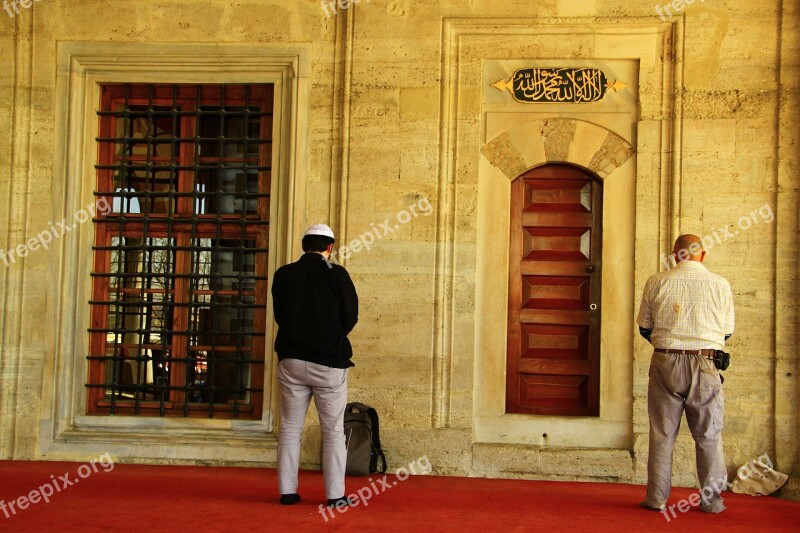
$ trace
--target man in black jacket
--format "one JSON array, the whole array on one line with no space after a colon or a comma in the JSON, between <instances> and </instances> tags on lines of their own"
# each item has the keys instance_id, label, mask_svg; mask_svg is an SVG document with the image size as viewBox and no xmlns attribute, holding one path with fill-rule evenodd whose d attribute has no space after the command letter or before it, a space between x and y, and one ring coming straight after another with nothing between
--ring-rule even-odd
<instances>
[{"instance_id":1,"label":"man in black jacket","mask_svg":"<svg viewBox=\"0 0 800 533\"><path fill-rule=\"evenodd\" d=\"M298 261L279 268L274 275L272 288L274 315L279 328L274 346L279 358L278 377L281 387L281 423L278 448L278 469L280 502L290 506L301 499L297 492L301 434L308 407L313 394L319 416L323 442L323 473L328 505L347 504L344 485L346 454L343 420L347 399L347 369L352 366L352 348L347 336L358 321L358 300L355 288L346 270L328 261L334 242L334 233L326 224L314 224L307 230L302 242L304 254Z\"/></svg>"}]
</instances>

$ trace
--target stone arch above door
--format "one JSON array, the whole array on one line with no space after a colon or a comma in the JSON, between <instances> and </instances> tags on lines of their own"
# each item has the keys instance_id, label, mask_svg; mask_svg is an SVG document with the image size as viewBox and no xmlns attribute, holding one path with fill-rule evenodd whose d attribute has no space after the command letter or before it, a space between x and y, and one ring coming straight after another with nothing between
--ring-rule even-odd
<instances>
[{"instance_id":1,"label":"stone arch above door","mask_svg":"<svg viewBox=\"0 0 800 533\"><path fill-rule=\"evenodd\" d=\"M595 124L583 120L559 118L547 118L527 122L504 132L492 139L481 147L481 152L491 164L512 180L527 170L540 165L553 162L565 162L583 167L604 179L629 159L635 152L632 146L616 133Z\"/></svg>"}]
</instances>

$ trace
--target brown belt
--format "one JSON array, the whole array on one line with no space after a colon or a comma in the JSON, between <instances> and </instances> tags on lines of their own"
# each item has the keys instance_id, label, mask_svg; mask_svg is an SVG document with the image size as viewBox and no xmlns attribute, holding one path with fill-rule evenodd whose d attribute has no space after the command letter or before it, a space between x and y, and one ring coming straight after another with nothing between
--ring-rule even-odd
<instances>
[{"instance_id":1,"label":"brown belt","mask_svg":"<svg viewBox=\"0 0 800 533\"><path fill-rule=\"evenodd\" d=\"M666 349L656 348L654 351L658 353L674 354L697 355L701 355L711 359L714 357L716 350L712 349L688 350Z\"/></svg>"}]
</instances>

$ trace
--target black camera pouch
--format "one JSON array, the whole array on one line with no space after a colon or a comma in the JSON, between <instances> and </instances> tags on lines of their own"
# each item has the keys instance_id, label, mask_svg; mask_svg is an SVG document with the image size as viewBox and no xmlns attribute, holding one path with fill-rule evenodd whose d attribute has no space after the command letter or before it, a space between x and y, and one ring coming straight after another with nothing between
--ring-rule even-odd
<instances>
[{"instance_id":1,"label":"black camera pouch","mask_svg":"<svg viewBox=\"0 0 800 533\"><path fill-rule=\"evenodd\" d=\"M730 354L721 350L716 350L713 361L715 366L718 370L725 371L730 365Z\"/></svg>"}]
</instances>

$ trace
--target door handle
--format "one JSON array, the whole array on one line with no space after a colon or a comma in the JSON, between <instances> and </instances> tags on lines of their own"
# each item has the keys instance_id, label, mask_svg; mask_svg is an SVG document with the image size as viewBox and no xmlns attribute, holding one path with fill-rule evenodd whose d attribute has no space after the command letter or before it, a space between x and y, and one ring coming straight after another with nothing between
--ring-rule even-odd
<instances>
[{"instance_id":1,"label":"door handle","mask_svg":"<svg viewBox=\"0 0 800 533\"><path fill-rule=\"evenodd\" d=\"M594 270L594 266L590 264L585 268L585 272L588 273L593 273L595 269Z\"/></svg>"},{"instance_id":2,"label":"door handle","mask_svg":"<svg viewBox=\"0 0 800 533\"><path fill-rule=\"evenodd\" d=\"M593 303L589 305L589 309L592 311L593 311L597 309L597 305Z\"/></svg>"}]
</instances>

